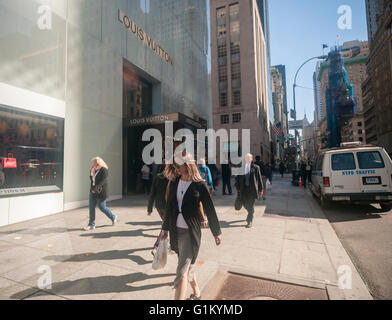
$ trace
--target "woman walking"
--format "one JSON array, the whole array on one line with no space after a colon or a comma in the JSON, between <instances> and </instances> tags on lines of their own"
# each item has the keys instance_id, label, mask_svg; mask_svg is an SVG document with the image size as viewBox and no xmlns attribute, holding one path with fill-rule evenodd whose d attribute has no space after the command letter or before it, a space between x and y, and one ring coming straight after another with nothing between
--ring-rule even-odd
<instances>
[{"instance_id":1,"label":"woman walking","mask_svg":"<svg viewBox=\"0 0 392 320\"><path fill-rule=\"evenodd\" d=\"M147 213L148 216L151 216L153 209L154 203L160 217L163 222L165 217L166 211L166 200L168 188L168 184L176 180L178 176L178 172L175 166L171 164L168 165L166 165L164 171L160 173L158 173L153 182L148 204ZM158 247L160 238L158 237L157 241L155 242L154 247L151 253L154 255Z\"/></svg>"},{"instance_id":2,"label":"woman walking","mask_svg":"<svg viewBox=\"0 0 392 320\"><path fill-rule=\"evenodd\" d=\"M167 210L161 233L161 238L165 240L170 232L170 241L171 249L177 253L178 257L178 264L176 277L174 282L175 294L175 300L185 300L185 296L187 287L188 280L193 290L190 300L201 300L201 295L194 271L194 266L197 259L201 241L200 202L202 203L205 212L208 218L210 228L215 239L216 245L220 245L222 240L220 227L216 212L209 192L204 180L201 177L196 164L192 156L188 152L181 158L176 161L181 177L171 184L168 199Z\"/></svg>"},{"instance_id":3,"label":"woman walking","mask_svg":"<svg viewBox=\"0 0 392 320\"><path fill-rule=\"evenodd\" d=\"M113 226L117 222L117 218L106 206L106 200L109 193L108 190L108 166L101 158L97 157L92 160L92 167L90 171L90 182L91 180L89 199L89 224L84 230L88 231L95 229L95 210L97 205L102 212L111 220Z\"/></svg>"}]
</instances>

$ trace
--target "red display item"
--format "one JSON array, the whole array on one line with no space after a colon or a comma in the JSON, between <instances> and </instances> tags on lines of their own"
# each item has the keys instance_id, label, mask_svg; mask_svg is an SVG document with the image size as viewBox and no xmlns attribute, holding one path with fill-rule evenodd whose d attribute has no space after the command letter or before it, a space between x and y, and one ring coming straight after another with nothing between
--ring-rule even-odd
<instances>
[{"instance_id":1,"label":"red display item","mask_svg":"<svg viewBox=\"0 0 392 320\"><path fill-rule=\"evenodd\" d=\"M5 169L16 169L17 167L17 162L15 158L13 158L13 154L11 153L9 153L7 158L2 158L1 161L2 167Z\"/></svg>"}]
</instances>

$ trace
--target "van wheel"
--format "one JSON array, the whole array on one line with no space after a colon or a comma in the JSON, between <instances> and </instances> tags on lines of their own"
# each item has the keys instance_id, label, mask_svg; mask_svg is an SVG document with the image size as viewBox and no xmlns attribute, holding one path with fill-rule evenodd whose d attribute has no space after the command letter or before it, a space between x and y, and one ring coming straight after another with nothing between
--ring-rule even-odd
<instances>
[{"instance_id":1,"label":"van wheel","mask_svg":"<svg viewBox=\"0 0 392 320\"><path fill-rule=\"evenodd\" d=\"M391 210L392 208L392 204L390 203L380 203L380 206L382 210L387 211Z\"/></svg>"}]
</instances>

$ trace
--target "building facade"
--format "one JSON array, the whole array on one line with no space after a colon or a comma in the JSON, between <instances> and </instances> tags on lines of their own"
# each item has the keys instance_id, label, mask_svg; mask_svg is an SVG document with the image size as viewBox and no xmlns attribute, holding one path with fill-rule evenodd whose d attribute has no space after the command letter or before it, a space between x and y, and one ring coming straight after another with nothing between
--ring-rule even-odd
<instances>
[{"instance_id":1,"label":"building facade","mask_svg":"<svg viewBox=\"0 0 392 320\"><path fill-rule=\"evenodd\" d=\"M110 199L119 199L136 188L143 145L142 134L145 129L153 127L163 131L165 121L174 121L174 128L188 128L192 130L207 126L208 119L212 119L208 83L207 57L208 47L206 0L180 0L144 1L127 0L105 1L96 0L82 1L5 0L0 2L0 158L15 159L16 164L5 168L6 184L0 187L0 226L88 205L90 158L101 156L110 167L109 183ZM190 22L190 28L182 28Z\"/></svg>"},{"instance_id":2,"label":"building facade","mask_svg":"<svg viewBox=\"0 0 392 320\"><path fill-rule=\"evenodd\" d=\"M283 80L283 76L280 72L277 67L271 67L271 75L272 93L273 101L274 115L275 123L281 123L282 132L285 137L287 137L287 119L284 107L284 102L285 94ZM281 139L275 135L272 129L271 134L273 137L272 141L276 151L276 159L284 159L284 137Z\"/></svg>"},{"instance_id":3,"label":"building facade","mask_svg":"<svg viewBox=\"0 0 392 320\"><path fill-rule=\"evenodd\" d=\"M359 123L364 124L364 112L362 90L362 85L366 78L367 73L366 68L366 64L369 53L368 43L364 41L351 41L343 44L342 50L344 61L344 65L348 75L348 82L353 85L355 104L355 117L351 120L349 119L343 124L341 132L343 142L352 141L353 137L346 135ZM319 111L320 119L317 125L318 130L320 130L320 137L325 139L327 126L321 123L327 121L326 116L327 112L326 93L329 83L328 76L330 68L330 61L325 62L320 64L319 68L315 67L318 74L315 83L316 90L319 82L320 84L320 104ZM355 140L366 144L366 137L364 128L363 127L355 132ZM318 96L316 91L316 96L315 100L317 101Z\"/></svg>"},{"instance_id":4,"label":"building facade","mask_svg":"<svg viewBox=\"0 0 392 320\"><path fill-rule=\"evenodd\" d=\"M319 126L319 123L324 119L323 108L321 94L321 83L318 77L320 70L321 63L319 60L316 65L316 69L313 75L314 96L315 104L315 124L316 130Z\"/></svg>"},{"instance_id":5,"label":"building facade","mask_svg":"<svg viewBox=\"0 0 392 320\"><path fill-rule=\"evenodd\" d=\"M273 66L278 70L282 77L283 95L283 122L284 120L283 129L284 133L287 138L288 135L288 127L289 115L287 99L287 90L286 71L286 66L284 65L275 65L277 66Z\"/></svg>"},{"instance_id":6,"label":"building facade","mask_svg":"<svg viewBox=\"0 0 392 320\"><path fill-rule=\"evenodd\" d=\"M315 125L314 121L311 123L309 123L305 115L304 123L302 133L302 156L304 160L314 160L316 153L316 136Z\"/></svg>"},{"instance_id":7,"label":"building facade","mask_svg":"<svg viewBox=\"0 0 392 320\"><path fill-rule=\"evenodd\" d=\"M366 139L368 143L384 147L390 155L392 152L392 53L392 3L389 1L380 1L380 12L377 19L377 26L370 49L370 54L367 63L367 78L363 85L364 115L366 135ZM368 20L368 25L372 24L372 20Z\"/></svg>"},{"instance_id":8,"label":"building facade","mask_svg":"<svg viewBox=\"0 0 392 320\"><path fill-rule=\"evenodd\" d=\"M379 26L379 16L381 15L383 3L384 0L365 0L366 10L367 21L368 35L368 41L370 46L372 42L373 42Z\"/></svg>"},{"instance_id":9,"label":"building facade","mask_svg":"<svg viewBox=\"0 0 392 320\"><path fill-rule=\"evenodd\" d=\"M260 155L264 162L269 162L271 158L269 103L267 66L268 66L266 43L262 22L256 1L214 0L210 0L211 20L212 62L211 80L212 88L213 121L215 130L222 129L251 129L251 151L255 156ZM225 150L236 151L226 145ZM220 154L220 146L217 146L217 154Z\"/></svg>"}]
</instances>

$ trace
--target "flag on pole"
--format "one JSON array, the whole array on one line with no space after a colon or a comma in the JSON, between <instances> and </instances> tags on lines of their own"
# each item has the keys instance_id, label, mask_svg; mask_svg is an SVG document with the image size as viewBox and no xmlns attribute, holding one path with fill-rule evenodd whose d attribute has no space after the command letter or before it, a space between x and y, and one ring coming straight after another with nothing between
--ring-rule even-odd
<instances>
[{"instance_id":1,"label":"flag on pole","mask_svg":"<svg viewBox=\"0 0 392 320\"><path fill-rule=\"evenodd\" d=\"M272 128L277 137L281 137L283 134L281 122L279 122L275 124L273 128Z\"/></svg>"},{"instance_id":2,"label":"flag on pole","mask_svg":"<svg viewBox=\"0 0 392 320\"><path fill-rule=\"evenodd\" d=\"M324 44L323 45L323 49L328 48L328 45Z\"/></svg>"}]
</instances>

